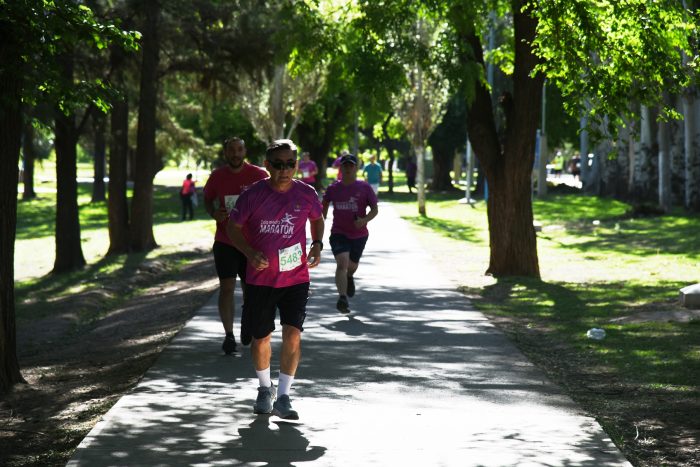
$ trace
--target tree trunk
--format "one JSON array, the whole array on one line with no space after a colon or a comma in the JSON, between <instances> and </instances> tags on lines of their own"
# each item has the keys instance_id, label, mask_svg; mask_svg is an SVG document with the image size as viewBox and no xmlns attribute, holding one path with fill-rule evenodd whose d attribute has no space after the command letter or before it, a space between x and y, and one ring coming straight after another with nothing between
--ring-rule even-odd
<instances>
[{"instance_id":1,"label":"tree trunk","mask_svg":"<svg viewBox=\"0 0 700 467\"><path fill-rule=\"evenodd\" d=\"M530 174L520 170L508 170L506 166L501 166L487 175L489 193L488 200L488 212L490 247L490 263L487 272L497 277L502 276L532 276L539 277L539 270L530 191Z\"/></svg>"},{"instance_id":2,"label":"tree trunk","mask_svg":"<svg viewBox=\"0 0 700 467\"><path fill-rule=\"evenodd\" d=\"M490 262L487 272L495 276L529 276L540 277L531 200L531 174L533 165L536 133L540 118L542 89L544 77L540 74L531 75L538 61L532 50L532 42L535 36L537 21L525 7L526 1L515 1L514 7L515 58L513 80L513 97L506 93L500 98L505 117L504 140L500 140L497 131L489 92L484 83L477 82L473 101L469 107L467 119L469 137L488 184L488 209L490 248ZM480 41L474 34L464 36L469 42L477 62L483 65L483 53Z\"/></svg>"},{"instance_id":3,"label":"tree trunk","mask_svg":"<svg viewBox=\"0 0 700 467\"><path fill-rule=\"evenodd\" d=\"M22 131L21 91L22 87L21 61L17 55L21 46L0 28L0 61L3 65L0 69L0 88L2 92L0 103L0 213L0 273L0 394L6 393L16 384L25 382L20 372L16 348L15 300L14 293L14 249L17 215L17 196L18 168Z\"/></svg>"},{"instance_id":4,"label":"tree trunk","mask_svg":"<svg viewBox=\"0 0 700 467\"><path fill-rule=\"evenodd\" d=\"M700 102L696 97L694 91L688 91L684 97L684 125L685 155L685 179L684 202L685 207L690 210L696 212L700 211L700 132L698 127L700 126L700 118L698 118Z\"/></svg>"},{"instance_id":5,"label":"tree trunk","mask_svg":"<svg viewBox=\"0 0 700 467\"><path fill-rule=\"evenodd\" d=\"M144 2L145 23L143 30L142 56L137 143L134 172L134 189L131 208L130 245L132 251L147 251L157 247L153 233L153 179L160 165L157 160L155 141L156 131L156 117L159 51L159 45L158 26L160 14L160 4L156 1Z\"/></svg>"},{"instance_id":6,"label":"tree trunk","mask_svg":"<svg viewBox=\"0 0 700 467\"><path fill-rule=\"evenodd\" d=\"M110 149L109 159L108 210L108 219L110 244L107 255L127 253L129 249L129 221L128 212L127 189L128 121L128 99L124 96L119 96L112 101ZM111 54L111 61L115 76L113 85L125 92L123 76L124 52L120 47L113 47Z\"/></svg>"},{"instance_id":7,"label":"tree trunk","mask_svg":"<svg viewBox=\"0 0 700 467\"><path fill-rule=\"evenodd\" d=\"M656 190L654 186L654 174L656 167L654 161L657 154L658 148L656 140L656 114L655 110L643 105L641 109L640 132L640 139L637 153L635 154L634 177L632 184L631 195L636 199L642 201L649 201L654 200L656 194Z\"/></svg>"},{"instance_id":8,"label":"tree trunk","mask_svg":"<svg viewBox=\"0 0 700 467\"><path fill-rule=\"evenodd\" d=\"M416 147L417 163L417 172L416 177L417 191L418 211L421 216L426 216L426 206L425 183L425 152L424 148L419 146L420 147Z\"/></svg>"},{"instance_id":9,"label":"tree trunk","mask_svg":"<svg viewBox=\"0 0 700 467\"><path fill-rule=\"evenodd\" d=\"M76 127L75 116L72 112L67 115L57 108L55 122L55 142L57 186L56 225L55 239L56 245L56 253L53 273L61 273L81 269L86 263L82 252L81 241L78 203L77 168L77 149L78 131ZM73 79L73 56L62 56L60 60L63 74L68 82Z\"/></svg>"},{"instance_id":10,"label":"tree trunk","mask_svg":"<svg viewBox=\"0 0 700 467\"><path fill-rule=\"evenodd\" d=\"M36 156L35 144L34 143L35 131L31 119L27 117L27 121L24 125L24 131L22 147L23 149L23 168L22 179L24 186L22 199L27 200L34 199L36 195L34 188L34 172Z\"/></svg>"},{"instance_id":11,"label":"tree trunk","mask_svg":"<svg viewBox=\"0 0 700 467\"><path fill-rule=\"evenodd\" d=\"M394 150L391 148L387 148L388 160L388 180L387 184L388 188L388 193L393 193L394 183L393 170L395 163L395 159Z\"/></svg>"},{"instance_id":12,"label":"tree trunk","mask_svg":"<svg viewBox=\"0 0 700 467\"><path fill-rule=\"evenodd\" d=\"M100 112L96 110L93 114L94 138L94 170L92 198L92 202L101 202L105 201L105 182L106 144L105 134L106 128L106 117Z\"/></svg>"},{"instance_id":13,"label":"tree trunk","mask_svg":"<svg viewBox=\"0 0 700 467\"><path fill-rule=\"evenodd\" d=\"M453 154L448 150L444 151L438 146L433 146L433 175L431 187L432 191L449 191L453 189L452 184L452 180L450 174L450 170L453 165Z\"/></svg>"},{"instance_id":14,"label":"tree trunk","mask_svg":"<svg viewBox=\"0 0 700 467\"><path fill-rule=\"evenodd\" d=\"M683 205L684 195L685 171L683 131L683 121L671 120L668 123L670 131L671 169L671 185L672 199L671 201L673 205ZM674 98L674 108L682 115L684 110L682 100L677 94Z\"/></svg>"},{"instance_id":15,"label":"tree trunk","mask_svg":"<svg viewBox=\"0 0 700 467\"><path fill-rule=\"evenodd\" d=\"M665 212L669 212L671 208L672 195L671 190L671 153L670 130L669 123L661 121L658 125L658 144L659 148L658 157L658 202L661 209ZM665 97L664 101L668 100Z\"/></svg>"}]
</instances>

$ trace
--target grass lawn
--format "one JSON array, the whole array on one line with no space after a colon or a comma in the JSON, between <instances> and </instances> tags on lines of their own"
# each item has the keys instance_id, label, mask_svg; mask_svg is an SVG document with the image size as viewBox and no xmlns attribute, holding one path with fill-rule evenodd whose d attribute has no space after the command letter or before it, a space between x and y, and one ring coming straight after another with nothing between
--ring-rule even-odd
<instances>
[{"instance_id":1,"label":"grass lawn","mask_svg":"<svg viewBox=\"0 0 700 467\"><path fill-rule=\"evenodd\" d=\"M687 215L679 210L663 216L635 218L629 215L630 206L618 201L574 194L554 194L533 203L534 218L543 226L536 236L542 280L518 277L499 279L484 275L489 261L488 228L485 202L481 201L472 206L456 202L464 193L428 194L427 217L418 216L416 199L397 184L397 193L380 193L382 200L390 202L404 218L420 228L450 240L459 251L451 261L461 267L459 277L460 289L471 298L476 307L503 324L504 329L528 356L573 393L574 397L596 416L616 442L637 465L657 465L662 459L659 437L671 435L676 443L682 443L683 433L692 432L695 446L700 428L697 417L679 415L700 409L700 320L681 322L665 319L670 313L686 311L678 305L679 289L700 281L700 217ZM614 385L627 398L626 403L612 404L609 396L598 397L595 387ZM608 335L598 342L587 338L586 331L594 327L603 328ZM643 413L647 404L655 407L660 413ZM644 458L656 459L648 464Z\"/></svg>"}]
</instances>

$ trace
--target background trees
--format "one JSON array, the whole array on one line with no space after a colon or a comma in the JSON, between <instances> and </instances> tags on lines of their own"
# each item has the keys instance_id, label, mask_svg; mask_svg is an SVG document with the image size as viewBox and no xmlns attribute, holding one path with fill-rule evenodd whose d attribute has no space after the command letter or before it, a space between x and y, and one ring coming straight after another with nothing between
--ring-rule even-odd
<instances>
[{"instance_id":1,"label":"background trees","mask_svg":"<svg viewBox=\"0 0 700 467\"><path fill-rule=\"evenodd\" d=\"M49 103L57 108L56 127L57 144L63 149L57 175L62 190L58 198L56 239L65 241L65 254L58 258L54 269L58 272L79 264L82 257L79 246L80 239L75 196L74 145L77 141L73 116L76 108L90 101L99 108L106 109L103 81L99 80L73 82L73 64L75 49L81 47L99 50L114 41L122 45L133 46L134 37L115 27L98 22L90 9L70 1L43 3L28 1L14 1L4 3L0 16L0 154L1 171L0 206L3 213L0 229L0 315L2 327L0 338L0 392L4 392L22 379L16 357L14 282L14 241L15 235L19 150L24 123L22 103Z\"/></svg>"},{"instance_id":2,"label":"background trees","mask_svg":"<svg viewBox=\"0 0 700 467\"><path fill-rule=\"evenodd\" d=\"M488 208L491 252L488 272L496 276L540 274L531 200L531 178L543 83L548 80L549 112L562 106L571 114L566 124L550 126L551 133L571 134L571 122L585 117L596 157L583 186L597 193L636 198L669 209L674 203L700 210L700 123L694 78L697 67L697 2L597 1L568 2L403 0L343 2L254 1L173 0L168 2L92 1L78 7L74 2L5 2L1 16L2 92L1 135L3 232L1 249L3 330L11 329L11 273L18 155L21 135L25 133L24 155L30 166L39 136L17 116L43 116L55 140L58 168L58 199L56 273L83 266L77 215L75 168L77 146L101 155L100 135L107 131L110 254L149 250L158 244L153 232L152 192L154 176L167 162L188 160L209 165L217 158L221 141L234 134L244 137L254 159L269 138L292 135L312 156L323 172L333 149L385 151L393 167L393 157L420 156L428 143L433 149L434 173L431 189L450 189L449 166L455 150L463 152L465 127L488 184ZM123 46L140 36L141 53L136 55ZM31 169L25 175L25 198L32 198ZM420 183L419 210L426 214L424 184ZM128 198L127 179L134 179L133 195ZM89 144L84 135L89 121L92 127ZM107 110L108 130L99 114ZM134 28L141 32L128 35L121 30ZM99 179L95 182L95 199L99 199ZM96 179L103 163L96 159ZM682 125L671 119L684 114ZM567 121L560 113L555 123Z\"/></svg>"}]
</instances>

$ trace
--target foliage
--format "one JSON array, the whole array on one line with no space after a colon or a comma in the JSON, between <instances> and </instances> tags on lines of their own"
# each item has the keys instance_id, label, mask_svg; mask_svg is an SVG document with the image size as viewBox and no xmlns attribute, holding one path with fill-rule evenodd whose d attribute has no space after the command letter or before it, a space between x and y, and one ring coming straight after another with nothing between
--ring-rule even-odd
<instances>
[{"instance_id":1,"label":"foliage","mask_svg":"<svg viewBox=\"0 0 700 467\"><path fill-rule=\"evenodd\" d=\"M539 69L547 74L548 79L561 89L568 109L574 116L584 112L586 104L591 107L590 116L592 122L602 125L607 116L607 130L613 135L624 118L633 116L635 111L630 101L649 105L661 104L661 96L666 92L672 94L677 93L690 84L690 79L697 73L697 63L693 61L683 65L682 54L694 55L692 42L697 33L697 19L677 1L650 2L643 0L616 1L612 0L574 2L559 0L541 3L534 13L538 19L536 52L542 59Z\"/></svg>"},{"instance_id":2,"label":"foliage","mask_svg":"<svg viewBox=\"0 0 700 467\"><path fill-rule=\"evenodd\" d=\"M72 54L76 50L90 49L96 52L103 51L113 42L131 50L135 50L140 36L138 32L121 31L114 23L100 22L89 7L70 0L41 1L15 1L3 2L0 11L0 21L18 43L23 44L20 51L23 68L15 72L21 73L25 83L23 95L24 102L34 105L41 102L56 102L63 111L68 112L89 101L104 112L108 109L109 88L104 80L100 78L75 82L67 82L62 78L60 69L55 65L59 56Z\"/></svg>"}]
</instances>

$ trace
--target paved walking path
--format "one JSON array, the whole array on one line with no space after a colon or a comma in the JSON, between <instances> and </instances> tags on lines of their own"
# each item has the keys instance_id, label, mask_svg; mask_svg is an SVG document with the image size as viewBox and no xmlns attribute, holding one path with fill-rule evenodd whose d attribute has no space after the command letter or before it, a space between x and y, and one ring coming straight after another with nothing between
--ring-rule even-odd
<instances>
[{"instance_id":1,"label":"paved walking path","mask_svg":"<svg viewBox=\"0 0 700 467\"><path fill-rule=\"evenodd\" d=\"M344 317L335 310L334 262L328 247L322 265L312 273L312 290L303 340L303 358L292 392L293 407L301 413L302 425L276 423L270 416L255 416L251 411L258 387L247 347L236 357L221 354L222 332L214 296L173 340L137 387L120 400L93 429L78 448L69 466L199 465L456 466L614 466L629 465L598 424L550 382L435 269L404 221L388 205L380 204L380 216L370 224L371 234L357 278L358 294L351 302L352 314ZM280 330L273 335L273 355L278 356ZM274 359L272 368L275 381L279 363Z\"/></svg>"}]
</instances>

